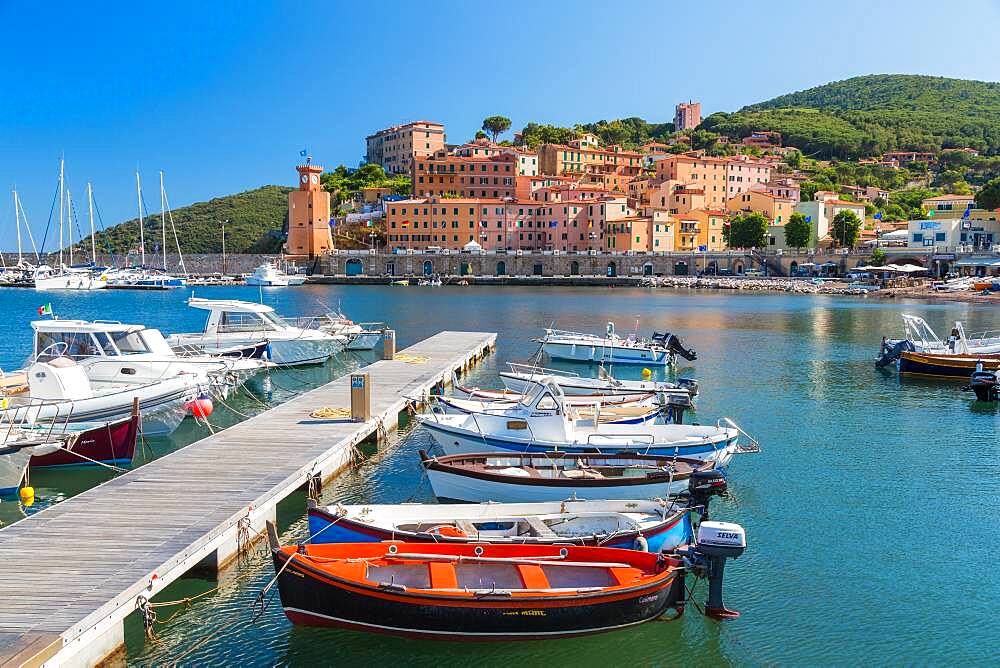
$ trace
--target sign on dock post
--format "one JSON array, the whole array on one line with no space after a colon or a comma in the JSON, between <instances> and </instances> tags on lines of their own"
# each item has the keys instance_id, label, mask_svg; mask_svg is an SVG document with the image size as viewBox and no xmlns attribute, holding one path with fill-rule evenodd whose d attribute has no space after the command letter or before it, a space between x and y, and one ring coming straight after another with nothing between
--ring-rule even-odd
<instances>
[{"instance_id":1,"label":"sign on dock post","mask_svg":"<svg viewBox=\"0 0 1000 668\"><path fill-rule=\"evenodd\" d=\"M369 373L356 373L350 375L351 413L352 420L356 422L367 422L371 417L371 391Z\"/></svg>"},{"instance_id":2,"label":"sign on dock post","mask_svg":"<svg viewBox=\"0 0 1000 668\"><path fill-rule=\"evenodd\" d=\"M385 330L383 337L383 343L382 360L390 360L394 359L396 348L396 335L395 330Z\"/></svg>"}]
</instances>

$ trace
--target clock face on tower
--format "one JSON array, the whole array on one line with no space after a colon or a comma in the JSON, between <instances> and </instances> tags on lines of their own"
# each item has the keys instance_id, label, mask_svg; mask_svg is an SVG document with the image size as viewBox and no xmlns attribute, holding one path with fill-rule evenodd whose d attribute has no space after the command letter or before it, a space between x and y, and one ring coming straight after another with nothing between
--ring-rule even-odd
<instances>
[{"instance_id":1,"label":"clock face on tower","mask_svg":"<svg viewBox=\"0 0 1000 668\"><path fill-rule=\"evenodd\" d=\"M301 177L301 180L303 184L308 183L309 178L307 174L303 174Z\"/></svg>"},{"instance_id":2,"label":"clock face on tower","mask_svg":"<svg viewBox=\"0 0 1000 668\"><path fill-rule=\"evenodd\" d=\"M313 184L319 183L318 182L318 175L314 174L311 176L311 180Z\"/></svg>"}]
</instances>

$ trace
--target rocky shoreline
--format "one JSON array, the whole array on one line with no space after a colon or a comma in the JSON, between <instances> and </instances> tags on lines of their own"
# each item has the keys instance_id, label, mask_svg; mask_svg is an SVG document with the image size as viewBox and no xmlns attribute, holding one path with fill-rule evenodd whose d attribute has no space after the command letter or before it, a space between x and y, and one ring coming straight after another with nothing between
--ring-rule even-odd
<instances>
[{"instance_id":1,"label":"rocky shoreline","mask_svg":"<svg viewBox=\"0 0 1000 668\"><path fill-rule=\"evenodd\" d=\"M920 299L934 301L955 301L969 303L1000 303L1000 294L985 295L977 291L959 292L937 292L928 284L899 287L891 287L878 290L854 287L844 282L832 281L814 283L809 279L786 278L720 277L664 276L644 278L641 285L645 287L657 288L735 290L758 292L778 292L804 294L824 294L875 297L881 299Z\"/></svg>"}]
</instances>

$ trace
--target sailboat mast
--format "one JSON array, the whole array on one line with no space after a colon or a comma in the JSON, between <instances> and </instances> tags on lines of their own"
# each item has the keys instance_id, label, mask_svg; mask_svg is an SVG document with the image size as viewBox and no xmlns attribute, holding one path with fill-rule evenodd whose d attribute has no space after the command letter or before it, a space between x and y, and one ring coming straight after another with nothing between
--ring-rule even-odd
<instances>
[{"instance_id":1,"label":"sailboat mast","mask_svg":"<svg viewBox=\"0 0 1000 668\"><path fill-rule=\"evenodd\" d=\"M18 250L18 264L22 264L22 244L21 235L20 218L19 203L16 188L13 191L13 197L15 208L15 214L17 238Z\"/></svg>"},{"instance_id":2,"label":"sailboat mast","mask_svg":"<svg viewBox=\"0 0 1000 668\"><path fill-rule=\"evenodd\" d=\"M64 224L64 161L62 157L60 160L59 187L59 197L60 201L59 218L59 260L60 266L59 271L62 272L63 260L63 242L64 236L63 232Z\"/></svg>"},{"instance_id":3,"label":"sailboat mast","mask_svg":"<svg viewBox=\"0 0 1000 668\"><path fill-rule=\"evenodd\" d=\"M138 216L140 231L140 242L141 264L144 268L145 264L144 233L144 227L142 213L141 180L138 171L136 172L137 199L138 211Z\"/></svg>"},{"instance_id":4,"label":"sailboat mast","mask_svg":"<svg viewBox=\"0 0 1000 668\"><path fill-rule=\"evenodd\" d=\"M166 220L164 192L164 182L163 171L159 171L160 187L161 213L162 257L163 255L163 270L167 271L167 254L166 231Z\"/></svg>"},{"instance_id":5,"label":"sailboat mast","mask_svg":"<svg viewBox=\"0 0 1000 668\"><path fill-rule=\"evenodd\" d=\"M89 181L87 185L88 199L88 207L91 238L92 262L96 267L96 247L95 232L93 208L92 185Z\"/></svg>"},{"instance_id":6,"label":"sailboat mast","mask_svg":"<svg viewBox=\"0 0 1000 668\"><path fill-rule=\"evenodd\" d=\"M19 197L15 189L14 195L17 206L24 219L25 225L25 229L28 235L36 261L36 266L41 264L40 257L37 247L30 228L30 225L27 214L20 202Z\"/></svg>"},{"instance_id":7,"label":"sailboat mast","mask_svg":"<svg viewBox=\"0 0 1000 668\"><path fill-rule=\"evenodd\" d=\"M67 220L69 229L68 233L69 251L69 261L71 267L74 263L73 246L73 224L72 205L71 192L67 187L66 191L67 209Z\"/></svg>"}]
</instances>

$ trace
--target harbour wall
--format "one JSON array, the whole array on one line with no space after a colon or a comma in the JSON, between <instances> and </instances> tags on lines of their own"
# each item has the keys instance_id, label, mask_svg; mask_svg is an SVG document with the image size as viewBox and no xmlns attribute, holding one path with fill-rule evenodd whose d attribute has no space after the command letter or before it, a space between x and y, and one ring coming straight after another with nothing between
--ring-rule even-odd
<instances>
[{"instance_id":1,"label":"harbour wall","mask_svg":"<svg viewBox=\"0 0 1000 668\"><path fill-rule=\"evenodd\" d=\"M227 254L224 264L222 254L184 254L183 261L189 275L206 275L216 273L224 273L228 275L237 275L253 272L255 268L266 261L278 259L274 255L252 254ZM110 255L98 253L97 261L100 266L124 265L126 257L117 256L113 259ZM175 254L167 254L167 271L180 272L180 258ZM146 266L159 267L163 264L162 255L146 254ZM1 255L6 266L17 265L17 253L6 252ZM54 267L58 265L58 254L43 255L43 261ZM138 256L131 255L127 258L129 263L138 265L140 262ZM80 262L89 261L89 255L84 257L76 256L73 261ZM24 254L25 260L34 261L34 255ZM69 262L68 256L64 255L64 262Z\"/></svg>"}]
</instances>

